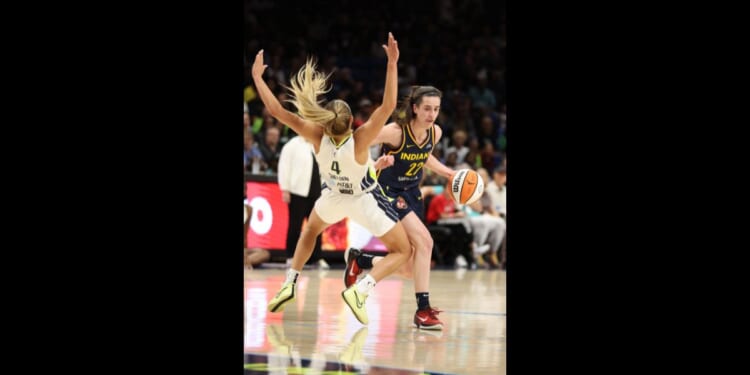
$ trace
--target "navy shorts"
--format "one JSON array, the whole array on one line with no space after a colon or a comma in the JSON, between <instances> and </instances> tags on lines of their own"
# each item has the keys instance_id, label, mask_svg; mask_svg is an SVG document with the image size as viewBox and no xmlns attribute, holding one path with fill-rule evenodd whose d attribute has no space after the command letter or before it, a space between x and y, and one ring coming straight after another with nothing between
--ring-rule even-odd
<instances>
[{"instance_id":1,"label":"navy shorts","mask_svg":"<svg viewBox=\"0 0 750 375\"><path fill-rule=\"evenodd\" d=\"M413 211L423 222L424 220L424 202L422 198L420 189L418 187L413 189L402 191L394 189L384 189L388 197L391 198L391 204L398 215L399 220L403 219L408 214Z\"/></svg>"}]
</instances>

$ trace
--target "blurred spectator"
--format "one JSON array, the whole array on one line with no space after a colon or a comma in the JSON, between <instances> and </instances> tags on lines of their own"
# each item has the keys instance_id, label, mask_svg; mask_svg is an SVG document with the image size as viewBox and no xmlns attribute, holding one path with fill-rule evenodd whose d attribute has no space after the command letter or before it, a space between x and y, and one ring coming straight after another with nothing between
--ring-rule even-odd
<instances>
[{"instance_id":1,"label":"blurred spectator","mask_svg":"<svg viewBox=\"0 0 750 375\"><path fill-rule=\"evenodd\" d=\"M266 166L266 168L262 170L267 174L277 174L278 162L283 144L280 143L280 126L273 126L265 129L261 142L259 142L259 148Z\"/></svg>"},{"instance_id":2,"label":"blurred spectator","mask_svg":"<svg viewBox=\"0 0 750 375\"><path fill-rule=\"evenodd\" d=\"M471 138L469 142L469 150L465 157L463 161L457 165L456 169L464 169L466 168L475 170L478 168L482 167L481 150L477 138Z\"/></svg>"},{"instance_id":3,"label":"blurred spectator","mask_svg":"<svg viewBox=\"0 0 750 375\"><path fill-rule=\"evenodd\" d=\"M500 130L499 117L497 125L493 120L492 116L488 114L481 117L479 129L477 131L477 137L481 144L489 143L493 145L494 149L499 149L499 142Z\"/></svg>"},{"instance_id":4,"label":"blurred spectator","mask_svg":"<svg viewBox=\"0 0 750 375\"><path fill-rule=\"evenodd\" d=\"M501 246L505 238L506 228L505 220L499 214L495 209L491 197L486 189L480 199L469 205L469 217L471 222L474 241L478 246L474 248L474 254L478 264L483 265L486 260L491 268L499 268L501 263L498 259L497 254L501 251ZM489 176L487 170L480 167L477 172L486 185L489 181Z\"/></svg>"},{"instance_id":5,"label":"blurred spectator","mask_svg":"<svg viewBox=\"0 0 750 375\"><path fill-rule=\"evenodd\" d=\"M492 181L491 181L485 185L485 191L490 197L494 210L498 212L498 215L507 221L506 213L507 211L507 205L506 200L507 190L506 183L507 179L506 166L503 165L495 169ZM500 255L500 261L501 267L505 268L507 261L506 239L504 238L501 248ZM504 165L507 159L503 159Z\"/></svg>"},{"instance_id":6,"label":"blurred spectator","mask_svg":"<svg viewBox=\"0 0 750 375\"><path fill-rule=\"evenodd\" d=\"M450 186L446 183L442 189L442 193L429 197L426 201L427 205L425 219L427 225L436 225L450 229L449 245L439 247L447 253L442 254L443 258L448 259L454 259L454 265L458 267L470 267L474 259L473 254L473 238L471 234L471 226L465 212L458 207L452 197Z\"/></svg>"},{"instance_id":7,"label":"blurred spectator","mask_svg":"<svg viewBox=\"0 0 750 375\"><path fill-rule=\"evenodd\" d=\"M457 154L454 150L453 152L447 152L446 155L445 159L443 162L445 165L455 170L456 170L460 169L458 164L457 161Z\"/></svg>"},{"instance_id":8,"label":"blurred spectator","mask_svg":"<svg viewBox=\"0 0 750 375\"><path fill-rule=\"evenodd\" d=\"M446 151L447 154L455 152L456 154L456 163L459 164L463 162L465 158L469 151L469 149L466 145L468 134L463 130L459 129L454 131L451 138L452 140L452 145L447 148Z\"/></svg>"},{"instance_id":9,"label":"blurred spectator","mask_svg":"<svg viewBox=\"0 0 750 375\"><path fill-rule=\"evenodd\" d=\"M353 122L353 128L356 129L367 121L372 113L373 109L373 105L372 101L365 97L360 100L358 104L358 107L355 111L355 116Z\"/></svg>"},{"instance_id":10,"label":"blurred spectator","mask_svg":"<svg viewBox=\"0 0 750 375\"><path fill-rule=\"evenodd\" d=\"M487 70L483 68L477 75L477 84L469 88L469 95L472 100L472 106L477 109L484 108L495 108L497 103L494 92L488 88Z\"/></svg>"},{"instance_id":11,"label":"blurred spectator","mask_svg":"<svg viewBox=\"0 0 750 375\"><path fill-rule=\"evenodd\" d=\"M245 171L255 174L260 174L262 170L266 170L267 166L264 161L263 156L249 128L246 128L244 132L244 163Z\"/></svg>"},{"instance_id":12,"label":"blurred spectator","mask_svg":"<svg viewBox=\"0 0 750 375\"><path fill-rule=\"evenodd\" d=\"M507 179L506 168L505 166L499 166L494 171L492 180L488 182L485 180L485 191L490 197L495 211L497 211L501 217L505 218L506 214L506 198L507 192L506 183Z\"/></svg>"},{"instance_id":13,"label":"blurred spectator","mask_svg":"<svg viewBox=\"0 0 750 375\"><path fill-rule=\"evenodd\" d=\"M496 164L500 159L499 153L496 152L494 147L492 143L484 139L483 145L480 151L480 159L481 163L477 167L477 168L481 167L489 170L493 170Z\"/></svg>"}]
</instances>

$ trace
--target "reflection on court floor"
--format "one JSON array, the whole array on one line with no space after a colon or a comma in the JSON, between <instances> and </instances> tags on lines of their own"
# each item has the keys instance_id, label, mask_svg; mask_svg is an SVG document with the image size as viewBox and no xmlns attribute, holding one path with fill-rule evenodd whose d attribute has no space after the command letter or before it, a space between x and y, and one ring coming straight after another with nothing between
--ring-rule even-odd
<instances>
[{"instance_id":1,"label":"reflection on court floor","mask_svg":"<svg viewBox=\"0 0 750 375\"><path fill-rule=\"evenodd\" d=\"M278 374L505 374L505 271L434 270L431 274L431 303L443 311L439 316L445 325L444 331L426 331L413 328L412 322L416 306L412 281L393 277L380 281L368 298L367 307L370 323L366 326L359 323L344 303L340 294L343 290L342 270L306 270L300 275L296 300L290 303L282 313L268 313L266 304L284 281L284 271L277 269L256 269L245 274L245 373Z\"/></svg>"}]
</instances>

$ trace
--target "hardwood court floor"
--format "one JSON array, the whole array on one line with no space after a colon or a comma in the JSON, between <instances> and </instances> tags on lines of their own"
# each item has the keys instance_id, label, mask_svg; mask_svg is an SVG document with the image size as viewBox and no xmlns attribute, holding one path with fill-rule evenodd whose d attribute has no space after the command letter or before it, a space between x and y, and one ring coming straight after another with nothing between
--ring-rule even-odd
<instances>
[{"instance_id":1,"label":"hardwood court floor","mask_svg":"<svg viewBox=\"0 0 750 375\"><path fill-rule=\"evenodd\" d=\"M304 270L298 281L298 297L280 313L269 313L266 309L267 303L280 287L285 277L285 269L257 269L245 272L245 374L254 374L506 374L506 272L497 270L432 270L431 275L430 300L433 306L444 311L438 316L445 325L443 331L427 331L414 329L412 321L416 307L413 281L391 276L378 283L366 302L370 322L367 327L359 323L341 298L343 269L320 270Z\"/></svg>"}]
</instances>

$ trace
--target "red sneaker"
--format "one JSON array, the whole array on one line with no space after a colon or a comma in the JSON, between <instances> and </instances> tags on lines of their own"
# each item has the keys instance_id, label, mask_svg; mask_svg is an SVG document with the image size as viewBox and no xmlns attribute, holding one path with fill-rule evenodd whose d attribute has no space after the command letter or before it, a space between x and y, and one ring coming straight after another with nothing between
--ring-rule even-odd
<instances>
[{"instance_id":1,"label":"red sneaker","mask_svg":"<svg viewBox=\"0 0 750 375\"><path fill-rule=\"evenodd\" d=\"M416 326L418 328L426 330L442 330L444 324L437 318L437 314L443 311L431 307L425 310L417 310L414 317L414 323Z\"/></svg>"},{"instance_id":2,"label":"red sneaker","mask_svg":"<svg viewBox=\"0 0 750 375\"><path fill-rule=\"evenodd\" d=\"M344 276L344 280L346 288L350 287L352 285L357 282L358 276L362 273L362 269L358 266L357 262L357 258L361 255L361 251L357 249L352 248L348 248L345 253L346 265Z\"/></svg>"}]
</instances>

